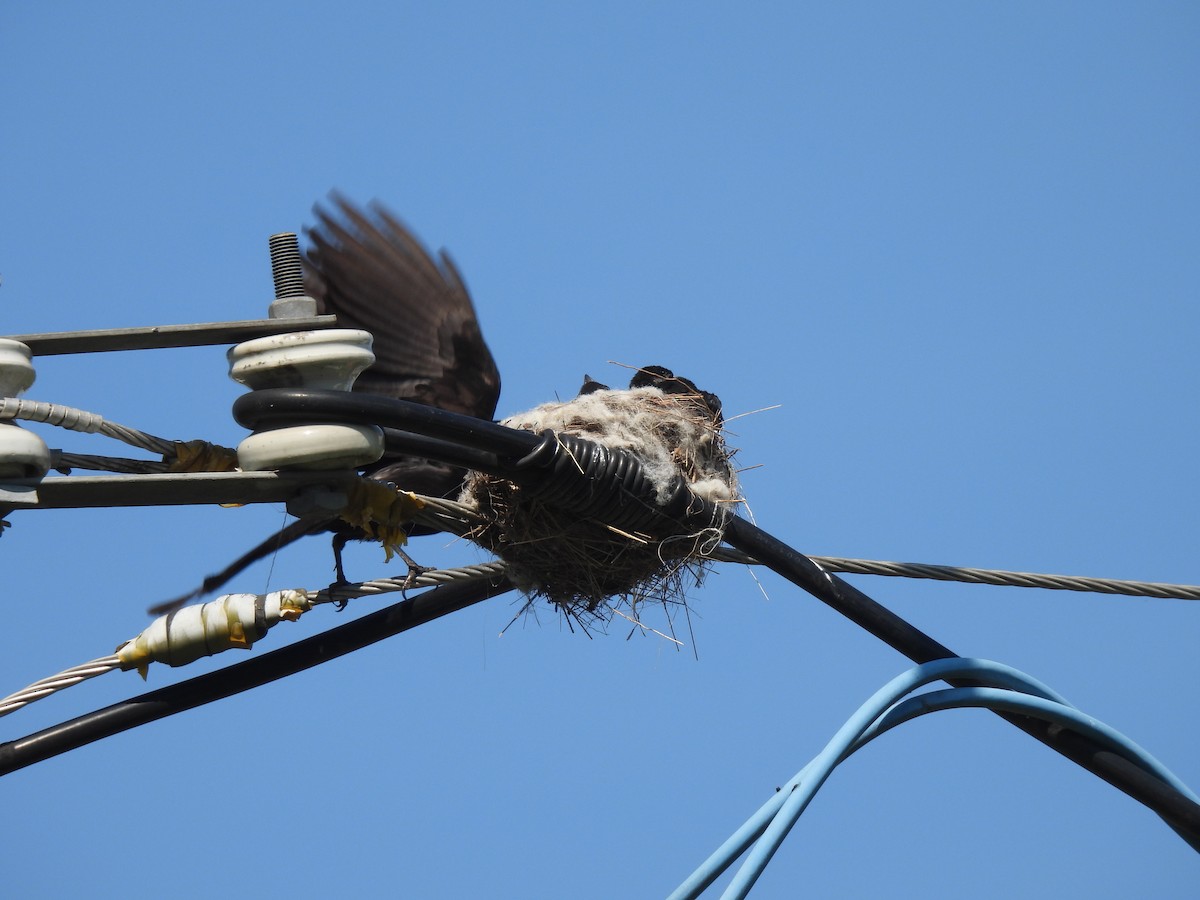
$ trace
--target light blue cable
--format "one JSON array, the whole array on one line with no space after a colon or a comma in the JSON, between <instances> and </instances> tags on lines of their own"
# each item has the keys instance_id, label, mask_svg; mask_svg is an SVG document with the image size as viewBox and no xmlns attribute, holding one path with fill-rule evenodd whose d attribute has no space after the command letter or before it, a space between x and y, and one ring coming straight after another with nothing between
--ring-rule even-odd
<instances>
[{"instance_id":1,"label":"light blue cable","mask_svg":"<svg viewBox=\"0 0 1200 900\"><path fill-rule=\"evenodd\" d=\"M981 706L1047 719L1096 739L1195 801L1197 796L1151 755L1117 731L1074 708L1064 698L1040 682L1011 667L985 660L952 658L921 665L899 675L874 694L837 733L824 749L765 804L670 895L669 900L696 898L748 848L752 848L722 898L744 898L819 788L840 762L878 736L907 720L942 709ZM954 678L970 678L989 686L934 691L901 701L905 695L931 682Z\"/></svg>"},{"instance_id":2,"label":"light blue cable","mask_svg":"<svg viewBox=\"0 0 1200 900\"><path fill-rule=\"evenodd\" d=\"M948 689L921 694L896 705L861 738L854 751L891 728L929 712L955 708L982 707L1037 717L1085 735L1126 758L1199 805L1200 798L1172 772L1145 749L1117 730L1071 706L1066 706L1040 698L1011 691L980 687Z\"/></svg>"},{"instance_id":3,"label":"light blue cable","mask_svg":"<svg viewBox=\"0 0 1200 900\"><path fill-rule=\"evenodd\" d=\"M1007 686L1067 703L1065 699L1037 680L1009 666L984 660L955 657L912 668L894 678L872 696L830 743L830 747L843 736L856 730L858 721L863 729L904 695L933 681L962 676L1001 686ZM806 766L761 807L758 811L671 894L668 900L684 900L697 897L748 848L759 838L790 795L821 760L819 756Z\"/></svg>"}]
</instances>

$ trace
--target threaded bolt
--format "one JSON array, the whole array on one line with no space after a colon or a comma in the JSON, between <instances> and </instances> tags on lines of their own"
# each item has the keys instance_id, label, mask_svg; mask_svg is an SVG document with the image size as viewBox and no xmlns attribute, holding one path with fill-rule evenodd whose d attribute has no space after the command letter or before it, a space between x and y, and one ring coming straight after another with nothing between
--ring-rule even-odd
<instances>
[{"instance_id":1,"label":"threaded bolt","mask_svg":"<svg viewBox=\"0 0 1200 900\"><path fill-rule=\"evenodd\" d=\"M276 300L305 295L302 268L297 233L285 232L269 236L269 244Z\"/></svg>"}]
</instances>

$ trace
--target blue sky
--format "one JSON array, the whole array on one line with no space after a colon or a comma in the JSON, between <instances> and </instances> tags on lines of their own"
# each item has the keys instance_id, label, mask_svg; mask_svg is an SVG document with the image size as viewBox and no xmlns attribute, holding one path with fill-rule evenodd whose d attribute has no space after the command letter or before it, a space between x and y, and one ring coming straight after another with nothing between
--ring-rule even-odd
<instances>
[{"instance_id":1,"label":"blue sky","mask_svg":"<svg viewBox=\"0 0 1200 900\"><path fill-rule=\"evenodd\" d=\"M447 246L465 275L504 378L501 415L576 392L584 374L619 382L619 364L666 364L720 395L730 415L780 405L730 424L756 522L804 552L1196 584L1195 388L1200 187L1200 12L1188 3L830 4L116 4L8 4L0 14L0 333L257 318L271 299L266 235L301 228L329 189L389 204L433 247ZM728 566L690 594L697 654L618 628L591 641L546 617L509 628L513 601L499 599L274 685L118 736L3 778L0 859L13 897L111 896L142 884L180 896L649 897L666 895L906 661L780 578ZM751 896L1195 896L1197 857L1151 813L989 714L959 710L906 725L840 767L803 818ZM852 582L955 650L1021 667L1148 748L1195 788L1200 782L1195 604L855 577ZM2 693L108 651L145 625L145 606L180 592L282 523L280 508L19 512L0 542L9 566ZM85 408L168 437L239 441L222 348L41 360L31 397ZM142 691L137 676L110 674L0 722L7 740ZM327 545L315 538L246 573L237 590L324 585L332 577ZM325 609L271 635L264 650L378 607L364 600L339 616ZM412 544L418 559L450 565L486 558L468 545L428 537ZM352 576L386 575L381 550L363 545L347 554ZM54 447L122 453L107 441L44 432ZM219 659L149 674L152 688L228 663Z\"/></svg>"}]
</instances>

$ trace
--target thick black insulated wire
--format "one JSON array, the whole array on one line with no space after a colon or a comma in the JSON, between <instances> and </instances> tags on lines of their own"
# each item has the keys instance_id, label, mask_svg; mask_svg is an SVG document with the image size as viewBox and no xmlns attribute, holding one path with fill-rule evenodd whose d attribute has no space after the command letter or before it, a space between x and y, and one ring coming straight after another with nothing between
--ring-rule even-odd
<instances>
[{"instance_id":1,"label":"thick black insulated wire","mask_svg":"<svg viewBox=\"0 0 1200 900\"><path fill-rule=\"evenodd\" d=\"M452 441L430 437L418 433L391 428L382 428L386 452L379 464L373 464L372 469L387 464L390 456L397 454L435 460L463 468L499 475L504 470L497 454L456 443Z\"/></svg>"},{"instance_id":2,"label":"thick black insulated wire","mask_svg":"<svg viewBox=\"0 0 1200 900\"><path fill-rule=\"evenodd\" d=\"M918 664L958 655L833 573L826 572L805 556L744 519L732 518L726 527L725 540L732 546L752 556L778 574L805 590ZM1156 812L1194 848L1200 851L1200 806L1124 757L1077 733L1055 725L1019 715L997 712L1004 719ZM970 680L950 679L949 684L960 687L974 685Z\"/></svg>"},{"instance_id":3,"label":"thick black insulated wire","mask_svg":"<svg viewBox=\"0 0 1200 900\"><path fill-rule=\"evenodd\" d=\"M662 503L654 486L637 456L626 450L608 447L571 434L557 434L547 430L533 451L515 463L513 477L525 485L527 494L547 505L623 529L643 530L664 535L705 527L714 523L715 508L705 506L691 494L682 478L677 476ZM688 513L710 513L703 521L693 521Z\"/></svg>"},{"instance_id":4,"label":"thick black insulated wire","mask_svg":"<svg viewBox=\"0 0 1200 900\"><path fill-rule=\"evenodd\" d=\"M478 579L447 584L317 635L235 665L156 690L86 714L19 739L0 744L0 776L132 728L254 688L323 663L512 589L507 580Z\"/></svg>"},{"instance_id":5,"label":"thick black insulated wire","mask_svg":"<svg viewBox=\"0 0 1200 900\"><path fill-rule=\"evenodd\" d=\"M517 459L531 452L538 445L539 437L532 433L413 402L366 393L284 388L270 388L251 392L240 396L233 404L233 416L241 425L256 431L288 426L307 421L334 421L396 429L449 441L494 453L502 458Z\"/></svg>"},{"instance_id":6,"label":"thick black insulated wire","mask_svg":"<svg viewBox=\"0 0 1200 900\"><path fill-rule=\"evenodd\" d=\"M681 478L673 485L668 498L661 504L637 457L628 451L610 448L576 436L545 431L540 435L409 401L363 393L282 388L272 388L239 396L232 410L237 421L250 429L267 430L306 421L333 421L382 427L389 452L400 452L487 472L519 483L544 502L619 528L676 531L687 521L700 529L718 520L714 508L701 509ZM693 517L692 513L705 512L709 515Z\"/></svg>"},{"instance_id":7,"label":"thick black insulated wire","mask_svg":"<svg viewBox=\"0 0 1200 900\"><path fill-rule=\"evenodd\" d=\"M349 630L384 629L333 654L340 655L502 591L504 586L393 629L389 614L403 603L279 651L126 702L0 746L0 774L131 727L262 684L323 661L325 642ZM473 451L494 454L500 468L520 474L519 460L525 459L527 467L539 452L549 454L547 438L406 401L344 392L273 389L246 394L235 403L235 417L249 428L279 427L308 419L354 422L425 434L441 440L463 443ZM744 520L731 517L725 535L728 542L801 587L917 663L957 655L840 578L821 569L811 560ZM1154 810L1195 846L1200 845L1200 807L1124 758L1075 733L1018 716L1000 714L1018 727ZM623 471L618 481L636 489L638 475L624 458L616 462ZM717 515L685 491L690 505L690 518ZM317 649L311 661L299 663L290 656L306 645ZM571 467L557 465L553 456L534 468L548 467L566 478ZM429 602L456 586L450 586L423 594L408 603Z\"/></svg>"},{"instance_id":8,"label":"thick black insulated wire","mask_svg":"<svg viewBox=\"0 0 1200 900\"><path fill-rule=\"evenodd\" d=\"M257 428L296 420L296 414L396 427L425 433L497 453L502 463L549 452L547 445L536 436L413 403L350 393L274 389L243 395L234 405L235 416L245 426ZM725 539L824 602L916 663L957 656L949 649L838 577L823 570L809 559L743 519L730 518ZM1000 714L1010 722L1154 810L1180 832L1189 836L1193 846L1200 846L1200 806L1120 756L1075 733L1020 716ZM561 476L566 478L570 469L562 465ZM548 485L550 492L561 489Z\"/></svg>"}]
</instances>

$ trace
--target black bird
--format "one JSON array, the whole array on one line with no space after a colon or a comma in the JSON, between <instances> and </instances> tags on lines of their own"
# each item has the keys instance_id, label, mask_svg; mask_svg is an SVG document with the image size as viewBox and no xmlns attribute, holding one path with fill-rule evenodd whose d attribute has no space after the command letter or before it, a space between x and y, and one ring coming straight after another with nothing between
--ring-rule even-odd
<instances>
[{"instance_id":1,"label":"black bird","mask_svg":"<svg viewBox=\"0 0 1200 900\"><path fill-rule=\"evenodd\" d=\"M373 334L376 360L356 381L353 390L416 402L481 419L493 418L500 393L500 376L492 355L483 338L468 290L449 256L443 250L436 262L404 225L379 205L373 205L371 217L339 197L334 198L345 219L341 223L320 208L315 209L320 225L307 232L313 246L308 253L306 286L318 304L318 312L335 314L340 327L363 329ZM465 471L439 462L408 457L385 458L364 471L380 481L394 481L407 490L438 497L451 496L461 484Z\"/></svg>"},{"instance_id":2,"label":"black bird","mask_svg":"<svg viewBox=\"0 0 1200 900\"><path fill-rule=\"evenodd\" d=\"M306 231L311 244L305 260L305 283L321 314L335 314L340 327L361 329L372 333L375 362L357 378L352 390L412 401L486 420L494 417L500 391L500 374L482 335L472 301L460 274L444 250L435 259L397 218L375 203L365 212L334 194L338 216L316 206L317 226ZM345 582L340 553L348 540L365 538L364 532L338 518L302 519L283 528L187 594L152 608L151 614L166 612L216 590L254 562L307 535L332 531L337 579ZM390 454L361 470L364 475L427 496L456 497L467 471L440 461ZM717 397L661 366L647 366L635 372L629 388L656 387L665 393L695 396L721 424L721 403ZM586 375L580 395L610 389ZM422 568L400 551L412 575ZM425 533L417 526L410 533Z\"/></svg>"},{"instance_id":3,"label":"black bird","mask_svg":"<svg viewBox=\"0 0 1200 900\"><path fill-rule=\"evenodd\" d=\"M483 338L470 295L453 262L443 250L435 260L405 226L378 204L365 213L337 195L332 198L341 219L318 207L314 210L319 224L306 232L312 244L306 259L306 288L317 301L319 313L336 315L340 327L363 329L373 334L376 361L356 379L353 390L421 403L483 419L493 418L500 391L500 376L492 355ZM295 521L205 581L195 591L151 609L151 614L168 611L215 590L251 564L306 535L333 530L338 580L344 581L340 551L347 540L364 537L363 533L339 519ZM363 474L417 493L440 497L456 496L466 471L444 463L405 456L387 456L363 470ZM405 556L412 572L416 564Z\"/></svg>"},{"instance_id":4,"label":"black bird","mask_svg":"<svg viewBox=\"0 0 1200 900\"><path fill-rule=\"evenodd\" d=\"M629 383L629 389L648 387L656 388L666 394L690 397L710 415L718 429L723 422L721 401L717 395L700 389L691 380L681 376L676 376L671 370L661 366L650 365L638 368ZM578 393L580 397L600 391L612 390L609 386L598 381L585 374L583 383Z\"/></svg>"},{"instance_id":5,"label":"black bird","mask_svg":"<svg viewBox=\"0 0 1200 900\"><path fill-rule=\"evenodd\" d=\"M578 396L584 396L598 391L611 390L609 386L594 379L589 375L585 374L583 384L578 392Z\"/></svg>"},{"instance_id":6,"label":"black bird","mask_svg":"<svg viewBox=\"0 0 1200 900\"><path fill-rule=\"evenodd\" d=\"M666 394L697 396L710 413L718 426L723 422L721 401L716 394L699 389L691 380L674 374L671 370L661 366L652 365L639 368L631 379L629 387L633 389L645 387L654 387ZM585 375L585 389L588 380Z\"/></svg>"}]
</instances>

